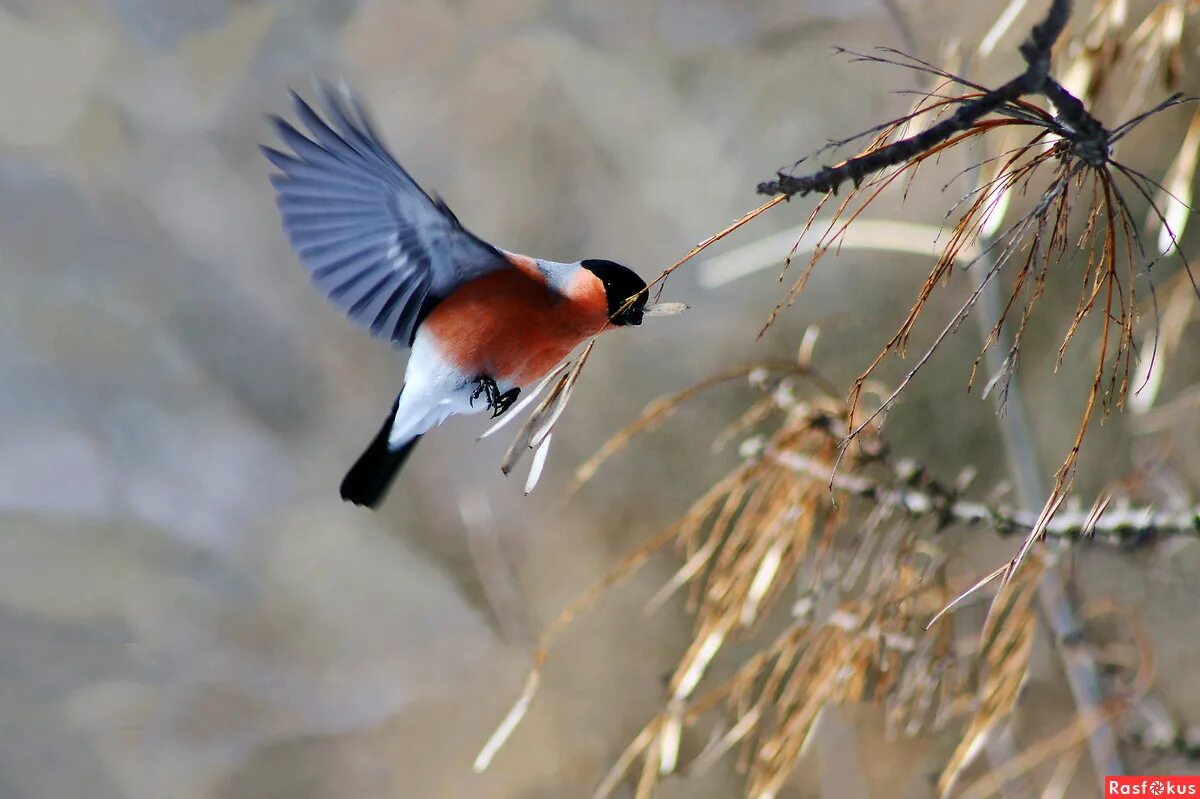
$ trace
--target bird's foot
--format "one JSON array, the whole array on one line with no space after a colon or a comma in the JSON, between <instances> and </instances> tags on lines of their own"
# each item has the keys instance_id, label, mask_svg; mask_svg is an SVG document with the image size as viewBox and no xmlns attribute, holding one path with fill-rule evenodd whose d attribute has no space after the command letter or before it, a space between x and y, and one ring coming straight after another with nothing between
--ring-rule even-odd
<instances>
[{"instance_id":1,"label":"bird's foot","mask_svg":"<svg viewBox=\"0 0 1200 799\"><path fill-rule=\"evenodd\" d=\"M521 389L514 388L500 394L500 386L496 385L496 379L483 374L475 380L475 389L470 396L470 404L474 407L475 401L481 397L487 397L487 409L492 411L492 419L494 419L505 411L512 407L512 403L516 402L517 396L521 394Z\"/></svg>"},{"instance_id":2,"label":"bird's foot","mask_svg":"<svg viewBox=\"0 0 1200 799\"><path fill-rule=\"evenodd\" d=\"M469 399L471 406L481 396L486 397L487 409L492 411L492 418L496 418L508 410L515 401L521 390L515 387L505 392L501 393L497 384L492 377L484 375L476 378L476 387Z\"/></svg>"},{"instance_id":3,"label":"bird's foot","mask_svg":"<svg viewBox=\"0 0 1200 799\"><path fill-rule=\"evenodd\" d=\"M499 399L500 395L499 389L497 384L493 378L487 375L481 375L475 379L476 386L469 398L469 403L473 407L475 400L481 396L485 396L487 402L487 406L490 410Z\"/></svg>"}]
</instances>

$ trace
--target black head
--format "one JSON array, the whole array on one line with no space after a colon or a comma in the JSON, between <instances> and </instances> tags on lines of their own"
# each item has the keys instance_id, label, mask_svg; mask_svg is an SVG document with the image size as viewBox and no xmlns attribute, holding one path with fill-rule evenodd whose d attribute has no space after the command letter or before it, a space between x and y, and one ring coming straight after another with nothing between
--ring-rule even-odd
<instances>
[{"instance_id":1,"label":"black head","mask_svg":"<svg viewBox=\"0 0 1200 799\"><path fill-rule=\"evenodd\" d=\"M633 270L612 261L600 259L586 259L579 263L594 274L602 283L605 289L610 319L614 325L641 325L648 296L647 285ZM635 295L636 299L624 308Z\"/></svg>"}]
</instances>

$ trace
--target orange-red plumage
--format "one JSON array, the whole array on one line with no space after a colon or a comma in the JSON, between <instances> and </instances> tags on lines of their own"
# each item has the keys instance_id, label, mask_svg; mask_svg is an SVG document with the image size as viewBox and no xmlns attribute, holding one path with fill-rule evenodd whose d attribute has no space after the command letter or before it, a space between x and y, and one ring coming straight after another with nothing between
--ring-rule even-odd
<instances>
[{"instance_id":1,"label":"orange-red plumage","mask_svg":"<svg viewBox=\"0 0 1200 799\"><path fill-rule=\"evenodd\" d=\"M589 272L582 269L563 295L545 285L531 259L513 255L512 260L518 269L493 272L463 284L432 311L423 324L444 356L458 367L471 374L492 376L498 381L521 387L535 382L546 374L584 340L608 326L607 302L603 284Z\"/></svg>"}]
</instances>

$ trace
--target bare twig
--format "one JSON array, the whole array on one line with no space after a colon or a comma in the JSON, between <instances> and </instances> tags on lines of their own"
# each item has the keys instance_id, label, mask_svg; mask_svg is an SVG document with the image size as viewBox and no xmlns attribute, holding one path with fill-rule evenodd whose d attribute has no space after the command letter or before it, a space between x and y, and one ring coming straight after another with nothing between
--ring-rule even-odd
<instances>
[{"instance_id":1,"label":"bare twig","mask_svg":"<svg viewBox=\"0 0 1200 799\"><path fill-rule=\"evenodd\" d=\"M1087 111L1082 102L1049 75L1050 56L1053 45L1065 28L1071 9L1071 0L1053 0L1045 18L1034 28L1019 49L1026 63L1026 71L1001 86L961 102L951 116L918 133L806 175L794 176L781 170L773 180L760 183L756 191L763 195L803 196L810 193L833 194L849 179L857 188L866 177L890 167L905 163L945 142L955 135L968 130L986 115L999 111L1027 95L1040 94L1054 104L1064 137L1071 141L1074 154L1089 165L1099 166L1107 160L1109 153L1109 132Z\"/></svg>"},{"instance_id":2,"label":"bare twig","mask_svg":"<svg viewBox=\"0 0 1200 799\"><path fill-rule=\"evenodd\" d=\"M913 474L924 474L923 469L906 462L894 468L893 481L884 481L842 469L835 473L830 464L794 452L770 452L766 456L815 480L832 485L836 492L868 500L872 503L900 510L910 515L937 518L944 524L953 522L970 526L983 525L1001 535L1024 535L1036 525L1037 514L957 497L953 491L924 476L918 485L911 485ZM1170 537L1200 537L1200 507L1181 512L1158 511L1152 507L1115 503L1097 517L1090 511L1062 510L1044 527L1047 539L1069 542L1088 541L1126 548L1140 547Z\"/></svg>"}]
</instances>

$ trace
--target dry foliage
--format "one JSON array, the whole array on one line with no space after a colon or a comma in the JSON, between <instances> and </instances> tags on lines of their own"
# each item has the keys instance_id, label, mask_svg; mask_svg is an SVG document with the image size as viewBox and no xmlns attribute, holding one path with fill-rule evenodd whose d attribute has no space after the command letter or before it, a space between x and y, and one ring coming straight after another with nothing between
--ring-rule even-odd
<instances>
[{"instance_id":1,"label":"dry foliage","mask_svg":"<svg viewBox=\"0 0 1200 799\"><path fill-rule=\"evenodd\" d=\"M747 380L763 393L734 424L714 437L718 446L740 435L740 464L692 505L677 522L638 549L565 610L543 635L524 694L476 762L483 770L523 716L538 686L540 669L558 632L582 610L645 563L652 554L670 546L680 552L684 564L648 603L652 610L680 591L694 620L693 640L670 678L665 706L627 747L595 793L607 797L640 759L637 797L650 797L659 779L679 769L683 731L723 708L728 719L686 767L701 770L735 749L751 797L774 797L801 757L824 707L849 703L880 703L886 710L888 733L897 736L927 735L955 725L964 731L938 782L948 793L980 752L997 722L1013 712L1025 677L1036 623L1032 600L1044 563L1039 556L1016 575L981 630L978 615L939 618L946 607L992 596L988 586L1004 569L966 586L950 580L947 554L932 534L953 525L988 524L998 532L1027 531L1032 523L966 499L967 480L947 486L913 463L893 460L876 426L868 426L835 475L848 407L823 390L827 384L804 358L796 363L772 363L732 370L652 404L576 473L582 483L637 434L653 428L696 394L736 379ZM1090 727L1079 719L1063 729L1045 756L1077 756ZM730 676L714 682L709 673L737 641L755 642L740 662L721 663ZM1116 716L1146 689L1124 692L1102 714ZM1105 507L1097 507L1074 533L1082 537L1104 520ZM1138 664L1150 662L1149 646L1141 644ZM1028 757L1027 770L1042 760Z\"/></svg>"},{"instance_id":2,"label":"dry foliage","mask_svg":"<svg viewBox=\"0 0 1200 799\"><path fill-rule=\"evenodd\" d=\"M774 428L752 436L742 445L743 463L697 501L672 529L672 542L681 552L685 563L650 604L657 605L674 591L687 591L687 608L696 616L693 641L670 679L666 706L633 742L596 793L606 796L639 755L643 760L638 796L648 796L659 776L677 769L682 729L715 708L725 706L732 718L693 763L700 768L737 747L739 766L747 772L747 796L772 797L794 769L825 706L845 703L884 702L891 734L908 736L931 732L968 718L969 733L945 770L947 781L972 759L993 718L1011 711L1027 662L1034 623L1029 601L1036 570L1026 570L992 631L982 640L974 628L964 637L954 624L926 625L957 588L948 582L945 555L925 534L939 527L938 513L914 514L853 489L831 495L828 482L844 433L845 405L822 393L803 399L804 376L774 380L761 368L749 376L766 394L741 421ZM733 640L765 637L766 641L718 684L701 691L710 667ZM892 473L881 441L872 432L843 462L847 471ZM792 604L780 631L770 630L779 600ZM661 414L662 405L650 409L643 419Z\"/></svg>"},{"instance_id":3,"label":"dry foliage","mask_svg":"<svg viewBox=\"0 0 1200 799\"><path fill-rule=\"evenodd\" d=\"M655 403L578 470L576 488L637 434L653 428L696 393L746 377L763 395L714 440L717 447L740 438L741 463L668 528L629 556L560 616L542 637L526 690L475 763L484 769L527 709L554 636L581 610L663 548L676 547L683 564L650 605L681 592L694 622L692 639L670 679L664 706L629 744L596 791L606 797L626 778L635 779L637 799L652 797L659 779L682 768L699 769L734 751L750 798L774 798L800 760L825 707L849 703L881 703L892 736L924 735L951 727L962 737L937 780L942 794L993 795L1005 780L1049 761L1057 764L1045 795L1061 795L1074 775L1092 731L1137 706L1153 681L1153 654L1136 618L1122 624L1135 639L1126 682L1110 685L1109 698L970 786L961 784L967 768L1019 702L1037 624L1033 601L1045 568L1044 536L1069 541L1095 534L1125 545L1162 535L1196 535L1200 514L1157 515L1102 496L1090 511L1055 520L1070 489L1088 427L1143 388L1142 405L1152 405L1165 358L1178 350L1200 291L1178 244L1191 210L1191 186L1200 150L1200 111L1196 111L1175 159L1160 181L1114 158L1114 146L1149 117L1194 99L1177 95L1108 129L1081 106L1069 115L1022 90L918 153L908 144L995 91L893 50L856 58L920 71L933 82L909 114L833 146L868 140L860 155L789 184L790 174L768 184L773 198L699 245L657 279L657 284L699 252L795 194L824 191L807 223L830 205L820 242L767 325L802 290L813 269L884 191L916 177L924 164L962 146L973 147L972 185L950 211L953 223L904 320L845 398L811 367L813 339L806 338L798 362L763 364L724 373ZM994 280L1008 286L984 347L1004 347L1003 367L986 378L984 391L1006 394L1031 319L1058 268L1076 270L1078 294L1057 353L1063 360L1077 335L1090 336L1091 377L1073 444L1059 466L1051 495L1039 514L994 508L965 498L966 483L948 485L889 455L881 428L884 415ZM1187 70L1181 31L1200 10L1200 1L1164 0L1134 23L1123 0L1100 0L1078 36L1063 45L1065 78L1045 91L1099 105L1129 75L1135 87L1173 89ZM933 533L966 523L1026 536L1017 556L988 576L959 585L949 577L947 553ZM881 389L876 373L888 355L903 355L932 296L970 265L980 279L893 390ZM717 726L706 747L685 763L680 755L686 728ZM1168 254L1182 265L1170 280L1161 316L1154 269ZM982 599L992 603L985 618L944 612ZM840 201L832 194L845 179L855 185ZM905 154L898 162L869 157L884 152ZM1135 208L1149 209L1149 226L1139 224ZM1000 26L984 39L992 44L1004 34ZM967 378L974 384L982 353Z\"/></svg>"},{"instance_id":4,"label":"dry foliage","mask_svg":"<svg viewBox=\"0 0 1200 799\"><path fill-rule=\"evenodd\" d=\"M842 443L846 448L889 409L950 335L958 330L992 282L1003 276L1007 281L1003 304L982 349L1005 347L1001 370L988 376L983 392L1006 397L1010 378L1019 361L1024 334L1043 296L1051 269L1077 269L1079 288L1075 311L1067 322L1057 355L1060 366L1075 336L1092 321L1092 375L1073 442L1059 467L1041 519L1012 560L1003 579L1009 581L1071 489L1085 435L1096 416L1105 417L1159 375L1160 313L1155 268L1168 255L1178 262L1194 303L1200 287L1178 242L1192 209L1190 188L1200 150L1200 108L1196 112L1172 166L1161 181L1114 158L1118 143L1144 122L1177 105L1193 103L1197 98L1175 95L1107 130L1080 107L1080 122L1068 121L1063 108L1022 98L1006 100L985 115L899 163L865 176L849 166L878 154L893 152L998 92L904 54L887 50L875 55L853 54L856 59L915 70L932 78L934 85L909 113L862 135L831 144L839 148L866 136L873 137L862 152L841 164L798 179L785 174L759 188L766 192L810 192L808 180L845 168L855 185L820 224L825 228L798 280L768 318L764 331L803 288L817 262L838 244L866 209L901 178L912 180L923 165L965 145L986 154L958 176L973 175L977 182L950 209L954 222L904 320L850 389L849 418L857 418ZM1123 0L1101 1L1067 65L1067 73L1091 101L1130 57L1137 63L1135 83L1143 86L1158 74L1166 87L1174 87L1181 76L1180 36L1187 18L1200 10L1200 3L1169 0L1154 7L1137 29L1130 29ZM955 273L977 268L983 276L884 401L870 414L857 415L863 391L889 355L906 356L911 337L935 292L949 284ZM1157 233L1157 247L1145 241L1133 207L1144 204ZM809 216L805 233L835 196L824 193ZM974 386L983 351L971 367L967 387ZM1026 204L1011 221L1003 219L1013 205ZM1113 43L1131 42L1131 56ZM1138 281L1142 281L1150 299L1143 300ZM1145 315L1152 317L1148 332L1141 323ZM1144 339L1139 364L1137 338Z\"/></svg>"},{"instance_id":5,"label":"dry foliage","mask_svg":"<svg viewBox=\"0 0 1200 799\"><path fill-rule=\"evenodd\" d=\"M1021 100L1004 109L1008 118L982 120L961 134L852 190L840 203L801 277L794 284L789 299L801 290L817 261L828 252L868 205L899 177L915 171L927 160L976 137L994 134L1002 149L999 154L981 162L982 169L995 165L991 175L962 199L963 209L903 322L851 388L850 412L856 411L865 386L889 354L905 355L913 330L933 293L961 269L959 253L964 246L975 246L1014 192L1038 197L1031 208L997 234L981 251L992 261L984 277L885 401L849 431L847 441L854 439L895 401L943 342L965 320L985 286L1005 270L1010 280L1007 301L984 347L994 346L1006 324L1016 323L1005 356L1004 372L989 376L987 390L1005 391L1005 381L1018 361L1023 335L1045 288L1048 270L1083 252L1078 301L1059 348L1060 361L1083 322L1095 312L1099 317L1098 345L1090 388L1082 411L1078 433L1056 475L1055 496L1062 496L1069 488L1084 437L1097 407L1103 415L1123 403L1130 389L1139 311L1136 276L1146 274L1152 295L1154 290L1152 267L1160 259L1146 248L1117 176L1125 178L1132 189L1148 199L1159 182L1111 159L1094 166L1074 153L1068 141L1054 137L1055 121L1049 111ZM888 126L868 149L878 148L903 131L905 124L979 95L966 94L951 98L925 100L911 116ZM1071 230L1073 205L1082 203L1083 230ZM1140 117L1116 129L1114 141L1136 126ZM1155 205L1154 216L1162 218L1172 244L1176 235ZM971 369L969 384L974 382L982 353ZM830 200L828 194L819 201L811 219ZM1005 146L1024 130L1030 131L1014 146ZM1183 101L1175 98L1161 108Z\"/></svg>"}]
</instances>

